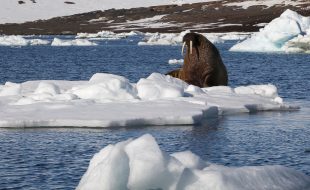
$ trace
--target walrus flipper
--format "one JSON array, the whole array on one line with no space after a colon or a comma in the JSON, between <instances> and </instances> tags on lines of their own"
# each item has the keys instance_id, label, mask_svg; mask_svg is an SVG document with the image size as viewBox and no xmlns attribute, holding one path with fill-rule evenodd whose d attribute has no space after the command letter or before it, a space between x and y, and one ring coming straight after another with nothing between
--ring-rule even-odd
<instances>
[{"instance_id":1,"label":"walrus flipper","mask_svg":"<svg viewBox=\"0 0 310 190\"><path fill-rule=\"evenodd\" d=\"M181 75L182 69L180 69L182 68L171 71L167 73L166 74L166 75L170 75L170 76L181 79Z\"/></svg>"}]
</instances>

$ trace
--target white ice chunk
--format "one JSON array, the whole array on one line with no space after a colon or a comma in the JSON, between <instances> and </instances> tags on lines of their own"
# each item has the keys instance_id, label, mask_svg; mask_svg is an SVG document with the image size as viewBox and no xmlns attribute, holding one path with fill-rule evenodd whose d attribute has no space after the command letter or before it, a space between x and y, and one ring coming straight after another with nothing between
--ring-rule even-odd
<instances>
[{"instance_id":1,"label":"white ice chunk","mask_svg":"<svg viewBox=\"0 0 310 190\"><path fill-rule=\"evenodd\" d=\"M255 33L250 37L243 41L233 46L230 50L233 51L243 51L264 52L268 52L285 51L289 52L288 48L284 47L287 42L292 39L299 35L304 35L310 27L310 17L304 17L295 12L290 10L286 10L281 16L273 20L263 28L257 33ZM286 45L293 49L295 44L293 41ZM296 46L301 45L297 43ZM291 50L293 52L297 50Z\"/></svg>"},{"instance_id":2,"label":"white ice chunk","mask_svg":"<svg viewBox=\"0 0 310 190\"><path fill-rule=\"evenodd\" d=\"M273 98L278 97L277 90L276 86L270 84L268 85L259 85L241 86L234 89L235 93L240 94L255 94L267 97Z\"/></svg>"},{"instance_id":3,"label":"white ice chunk","mask_svg":"<svg viewBox=\"0 0 310 190\"><path fill-rule=\"evenodd\" d=\"M138 45L178 45L182 44L183 36L191 31L187 30L186 31L179 33L181 34L167 33L161 33L147 34L146 37L147 35L146 41L140 42L139 41Z\"/></svg>"},{"instance_id":4,"label":"white ice chunk","mask_svg":"<svg viewBox=\"0 0 310 190\"><path fill-rule=\"evenodd\" d=\"M36 39L27 39L21 36L15 35L11 35L7 36L0 36L0 46L19 46L36 45L46 45L50 43L48 40Z\"/></svg>"},{"instance_id":5,"label":"white ice chunk","mask_svg":"<svg viewBox=\"0 0 310 190\"><path fill-rule=\"evenodd\" d=\"M200 159L201 158L190 151L185 151L183 152L179 152L171 154L171 156L175 158L183 164L186 168L195 169L202 169L206 167L207 167L207 163L203 161L204 160Z\"/></svg>"},{"instance_id":6,"label":"white ice chunk","mask_svg":"<svg viewBox=\"0 0 310 190\"><path fill-rule=\"evenodd\" d=\"M308 31L307 35L299 35L296 37L286 42L282 48L285 52L290 53L310 53L310 32L309 33ZM309 32L310 30L310 28L309 27Z\"/></svg>"},{"instance_id":7,"label":"white ice chunk","mask_svg":"<svg viewBox=\"0 0 310 190\"><path fill-rule=\"evenodd\" d=\"M38 39L30 39L29 42L29 44L34 46L35 45L46 45L50 44L50 41L46 40Z\"/></svg>"},{"instance_id":8,"label":"white ice chunk","mask_svg":"<svg viewBox=\"0 0 310 190\"><path fill-rule=\"evenodd\" d=\"M184 59L171 59L167 62L170 64L183 64L184 63Z\"/></svg>"},{"instance_id":9,"label":"white ice chunk","mask_svg":"<svg viewBox=\"0 0 310 190\"><path fill-rule=\"evenodd\" d=\"M275 189L288 190L306 190L310 185L310 177L302 173L283 166L255 166L233 167L228 167L212 164L208 164L196 155L188 151L176 153L169 155L160 148L152 135L146 134L134 140L123 141L114 145L109 145L96 154L91 160L88 168L77 187L76 190L108 190L131 189L139 190L152 189L183 190L195 190L199 189L208 190L271 190Z\"/></svg>"},{"instance_id":10,"label":"white ice chunk","mask_svg":"<svg viewBox=\"0 0 310 190\"><path fill-rule=\"evenodd\" d=\"M90 40L84 39L67 40L63 40L58 38L54 38L51 44L51 46L94 46L98 45L97 43L89 41Z\"/></svg>"},{"instance_id":11,"label":"white ice chunk","mask_svg":"<svg viewBox=\"0 0 310 190\"><path fill-rule=\"evenodd\" d=\"M80 86L73 88L71 92L79 97L83 99L91 99L102 100L106 99L111 100L123 100L134 99L138 96L136 90L133 85L130 84L129 80L121 76L119 76L111 74L99 73L101 74L96 74L90 79L89 84Z\"/></svg>"},{"instance_id":12,"label":"white ice chunk","mask_svg":"<svg viewBox=\"0 0 310 190\"><path fill-rule=\"evenodd\" d=\"M146 33L145 35L145 39L142 41L137 44L139 45L182 45L182 41L185 34L190 33L190 30L187 30L180 33ZM226 39L228 40L243 39L245 35L249 35L245 33L204 33L206 34L201 34L203 35L212 43L223 43Z\"/></svg>"},{"instance_id":13,"label":"white ice chunk","mask_svg":"<svg viewBox=\"0 0 310 190\"><path fill-rule=\"evenodd\" d=\"M0 88L0 96L10 96L19 95L21 91L21 85L19 84L14 83L10 82L6 82L5 85Z\"/></svg>"},{"instance_id":14,"label":"white ice chunk","mask_svg":"<svg viewBox=\"0 0 310 190\"><path fill-rule=\"evenodd\" d=\"M37 88L34 93L37 94L42 94L46 93L51 95L55 95L60 93L60 90L58 86L52 83L44 82L40 82Z\"/></svg>"},{"instance_id":15,"label":"white ice chunk","mask_svg":"<svg viewBox=\"0 0 310 190\"><path fill-rule=\"evenodd\" d=\"M12 35L13 36L0 36L0 46L26 46L28 45L28 41L24 38L20 36L16 36Z\"/></svg>"},{"instance_id":16,"label":"white ice chunk","mask_svg":"<svg viewBox=\"0 0 310 190\"><path fill-rule=\"evenodd\" d=\"M164 75L157 73L152 73L148 78L144 79L140 79L137 84L138 96L142 99L151 100L163 98L171 98L182 97L184 94L184 88L188 86L189 85L179 79L169 76Z\"/></svg>"},{"instance_id":17,"label":"white ice chunk","mask_svg":"<svg viewBox=\"0 0 310 190\"><path fill-rule=\"evenodd\" d=\"M115 33L111 31L101 31L97 33L77 33L76 39L77 38L84 38L99 39L112 40L116 40L124 38L131 36L139 35L143 33L136 31L135 31L119 33Z\"/></svg>"},{"instance_id":18,"label":"white ice chunk","mask_svg":"<svg viewBox=\"0 0 310 190\"><path fill-rule=\"evenodd\" d=\"M97 73L88 81L28 81L20 84L10 83L8 82L4 85L0 85L0 127L42 127L46 126L57 127L57 126L94 127L136 126L147 125L169 125L200 124L209 118L238 113L245 113L261 111L292 110L299 109L296 107L286 105L277 93L277 88L273 85L252 85L233 88L226 86L221 86L205 88L200 88L196 86L190 85L178 79L158 73L153 73L149 77L141 79L136 83L130 83L129 80L121 76L102 73Z\"/></svg>"}]
</instances>

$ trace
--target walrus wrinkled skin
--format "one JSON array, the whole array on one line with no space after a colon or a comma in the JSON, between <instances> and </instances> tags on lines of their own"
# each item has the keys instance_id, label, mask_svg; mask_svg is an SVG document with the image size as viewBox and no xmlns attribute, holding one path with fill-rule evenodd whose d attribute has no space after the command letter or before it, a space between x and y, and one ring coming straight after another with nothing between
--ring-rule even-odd
<instances>
[{"instance_id":1,"label":"walrus wrinkled skin","mask_svg":"<svg viewBox=\"0 0 310 190\"><path fill-rule=\"evenodd\" d=\"M203 35L196 33L187 33L183 38L183 45L182 52L185 44L186 46L186 53L184 59L184 63L182 68L172 71L166 74L173 77L178 78L190 84L201 87L222 86L228 86L228 80L227 71L225 66L222 61L220 54L216 47L207 39Z\"/></svg>"}]
</instances>

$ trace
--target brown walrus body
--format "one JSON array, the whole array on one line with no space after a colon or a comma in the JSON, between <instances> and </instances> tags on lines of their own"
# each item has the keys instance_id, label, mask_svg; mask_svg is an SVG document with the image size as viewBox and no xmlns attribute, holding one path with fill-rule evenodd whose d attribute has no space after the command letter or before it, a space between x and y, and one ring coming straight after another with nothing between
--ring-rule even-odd
<instances>
[{"instance_id":1,"label":"brown walrus body","mask_svg":"<svg viewBox=\"0 0 310 190\"><path fill-rule=\"evenodd\" d=\"M194 33L187 33L183 38L183 48L186 44L186 53L184 59L184 65L179 69L172 71L166 74L180 79L190 84L201 87L219 86L228 84L228 78L226 68L222 61L220 54L216 47L208 40L204 36L200 34Z\"/></svg>"}]
</instances>

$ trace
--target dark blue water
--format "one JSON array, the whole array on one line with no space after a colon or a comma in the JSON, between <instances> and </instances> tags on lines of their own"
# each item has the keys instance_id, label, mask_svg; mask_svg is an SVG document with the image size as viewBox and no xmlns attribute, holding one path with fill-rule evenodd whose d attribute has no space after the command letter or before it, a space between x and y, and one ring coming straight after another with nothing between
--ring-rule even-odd
<instances>
[{"instance_id":1,"label":"dark blue water","mask_svg":"<svg viewBox=\"0 0 310 190\"><path fill-rule=\"evenodd\" d=\"M137 137L148 132L155 136L163 150L170 152L189 150L197 154L207 161L228 166L263 165L284 165L310 175L310 63L310 55L298 54L290 54L236 53L227 51L234 43L228 42L223 44L217 44L229 73L229 81L231 86L272 83L278 87L279 93L288 103L301 105L301 110L293 112L269 112L253 114L243 114L224 117L212 120L201 126L171 126L106 129L5 129L0 129L0 189L74 189L88 166L89 161L93 155L106 145L124 140L130 137ZM154 72L165 73L177 67L166 64L170 58L181 58L179 46L137 46L138 37L115 41L100 41L100 46L88 47L61 47L39 46L15 48L5 47L0 47L0 84L6 81L19 82L31 80L53 79L70 80L87 80L96 72L106 72L125 76L133 82Z\"/></svg>"}]
</instances>

